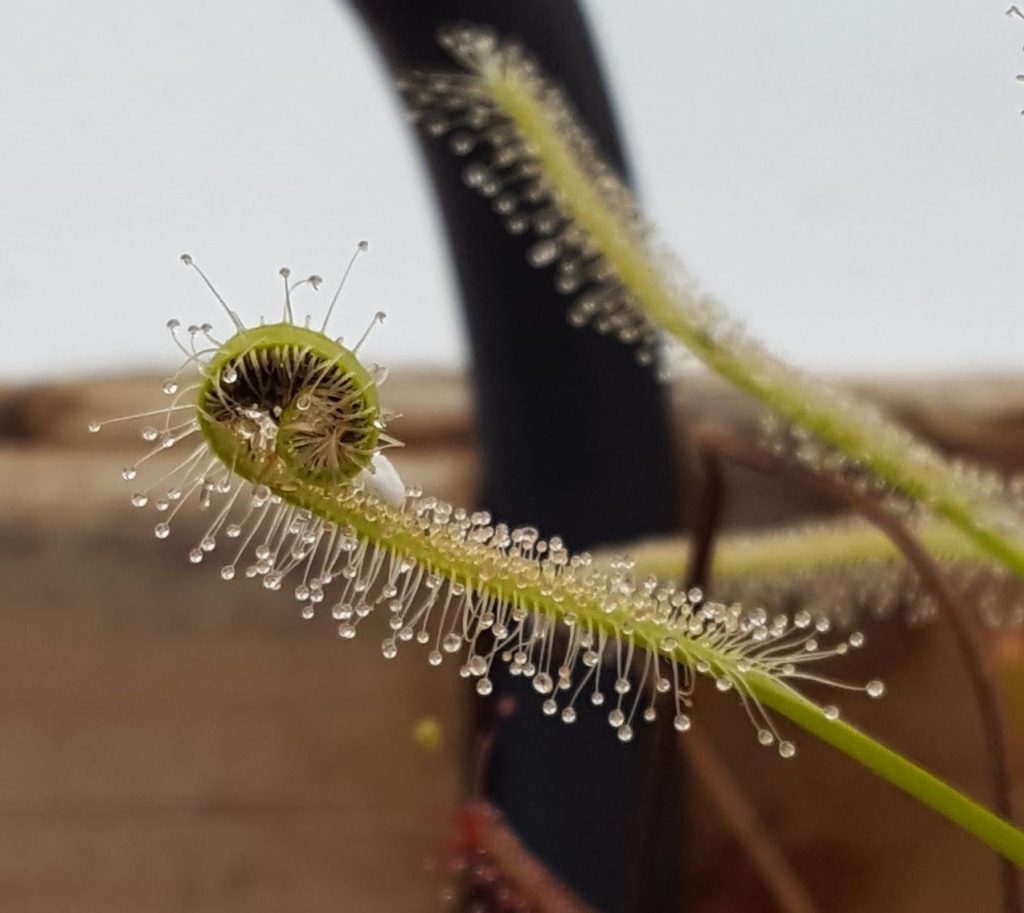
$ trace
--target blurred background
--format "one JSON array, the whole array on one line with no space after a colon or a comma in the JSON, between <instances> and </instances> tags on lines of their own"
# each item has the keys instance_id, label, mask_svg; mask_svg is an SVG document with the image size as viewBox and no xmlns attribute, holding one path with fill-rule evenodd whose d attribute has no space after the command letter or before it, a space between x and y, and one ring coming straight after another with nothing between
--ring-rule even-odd
<instances>
[{"instance_id":1,"label":"blurred background","mask_svg":"<svg viewBox=\"0 0 1024 913\"><path fill-rule=\"evenodd\" d=\"M0 581L0 908L24 912L430 911L443 909L446 884L473 747L465 683L411 649L385 667L374 634L342 645L322 623L303 623L291 603L184 560L203 518L186 516L167 544L152 539L152 516L131 510L119 469L140 454L135 428L86 434L87 421L160 406L159 380L176 361L165 319L222 323L213 300L177 257L188 250L245 320L279 308L279 265L336 279L360 238L372 245L351 276L336 323L349 336L383 308L390 319L366 344L367 357L394 366L385 404L404 415L393 430L408 445L395 459L405 479L457 504L474 504L484 471L455 280L423 168L384 69L354 14L339 2L125 4L9 1L2 5L0 200ZM669 247L772 349L800 365L844 379L950 453L963 453L1008 471L1024 466L1024 379L1020 375L1024 123L1024 22L996 3L712 4L591 0L584 4L640 194ZM741 708L703 696L701 723L822 911L999 910L992 855L808 738L800 741L800 762L782 765L757 748ZM911 631L896 616L874 627L849 676L886 678L891 697L847 714L983 801L990 797L979 731L949 635L939 624ZM700 787L689 789L686 840L670 848L685 876L685 909L701 912L781 909L713 802ZM727 529L782 523L828 512L828 505L740 470L728 471ZM714 379L695 374L671 394L669 420L683 449L684 431L711 419L754 440L758 412ZM1011 697L1024 693L1018 633L991 642L990 664ZM1018 799L1024 774L1019 701L1009 717ZM440 726L440 748L428 750L412 733L425 718Z\"/></svg>"},{"instance_id":2,"label":"blurred background","mask_svg":"<svg viewBox=\"0 0 1024 913\"><path fill-rule=\"evenodd\" d=\"M374 339L375 352L388 362L459 366L466 362L444 244L415 153L384 71L349 7L329 0L289 4L186 0L176 4L5 0L0 75L4 136L0 182L0 306L7 331L0 376L16 380L171 363L172 353L159 329L166 318L206 315L209 303L176 258L187 249L243 315L276 307L278 266L337 276L358 239L368 238L373 250L354 278L344 311L358 326L383 307L393 325ZM781 355L818 370L985 370L1016 367L1024 259L1018 255L1024 195L1024 87L1013 78L1024 69L1024 20L1006 16L1004 1L866 0L857 4L648 2L642 10L611 0L585 3L645 207L698 278ZM47 328L46 357L27 343Z\"/></svg>"}]
</instances>

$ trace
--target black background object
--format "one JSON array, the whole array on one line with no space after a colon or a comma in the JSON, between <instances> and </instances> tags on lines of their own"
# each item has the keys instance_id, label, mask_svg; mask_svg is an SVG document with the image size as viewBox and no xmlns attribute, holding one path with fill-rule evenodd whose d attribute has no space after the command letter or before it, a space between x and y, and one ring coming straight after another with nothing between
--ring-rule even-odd
<instances>
[{"instance_id":1,"label":"black background object","mask_svg":"<svg viewBox=\"0 0 1024 913\"><path fill-rule=\"evenodd\" d=\"M538 526L544 535L561 534L572 551L679 529L682 499L681 479L666 393L627 345L566 324L567 299L555 291L551 269L530 269L525 260L530 238L509 236L487 201L465 187L460 174L465 163L448 150L446 142L416 134L443 218L456 271L471 351L476 426L483 457L481 503L501 521ZM605 913L676 913L683 909L683 815L681 762L667 721L637 725L633 744L620 745L606 721L607 709L582 705L574 726L544 717L530 685L495 669L493 697L473 700L476 727L496 734L484 790L525 844L582 899ZM494 27L500 37L518 38L551 80L564 88L605 157L624 176L624 158L592 42L580 6L571 0L403 2L399 0L349 0L365 21L393 79L416 68L453 70L456 66L436 42L441 25L464 23ZM497 721L494 711L502 695L515 697L513 712Z\"/></svg>"}]
</instances>

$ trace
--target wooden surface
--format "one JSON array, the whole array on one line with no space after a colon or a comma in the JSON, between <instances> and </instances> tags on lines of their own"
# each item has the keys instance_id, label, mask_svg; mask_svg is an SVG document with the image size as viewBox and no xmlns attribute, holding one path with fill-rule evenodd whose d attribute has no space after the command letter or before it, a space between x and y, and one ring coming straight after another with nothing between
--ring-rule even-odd
<instances>
[{"instance_id":1,"label":"wooden surface","mask_svg":"<svg viewBox=\"0 0 1024 913\"><path fill-rule=\"evenodd\" d=\"M125 378L0 392L0 909L30 913L207 913L437 910L440 884L422 865L443 840L457 792L463 702L470 699L452 664L433 670L415 648L386 663L374 631L342 644L324 618L304 623L292 601L245 581L221 582L212 566L191 567L184 557L199 529L187 516L165 543L152 538L153 512L132 510L118 469L143 447L127 427L89 436L86 421L159 405L157 378ZM985 911L997 909L992 856L829 750L798 737L799 758L787 763L758 748L738 707L711 689L698 694L697 712L825 911ZM847 715L984 800L987 780L972 705L946 632L938 624L917 632L891 622L869 632L869 649L850 665L852 678L882 674L891 688L886 701L844 700ZM386 386L385 404L405 414L394 431L410 445L395 458L406 479L455 502L470 505L477 473L466 390L456 377L400 374ZM991 379L889 386L884 398L944 446L967 449L1004 466L1024 465L1024 381ZM695 911L772 910L762 886L716 816L695 791L692 842L679 858L691 867ZM741 474L732 479L731 522L767 522L815 506ZM682 390L687 422L712 418L750 430L754 412L715 383L694 379ZM439 719L445 738L435 755L414 745L411 729L425 715ZM1022 651L1006 640L1002 650L1018 664Z\"/></svg>"}]
</instances>

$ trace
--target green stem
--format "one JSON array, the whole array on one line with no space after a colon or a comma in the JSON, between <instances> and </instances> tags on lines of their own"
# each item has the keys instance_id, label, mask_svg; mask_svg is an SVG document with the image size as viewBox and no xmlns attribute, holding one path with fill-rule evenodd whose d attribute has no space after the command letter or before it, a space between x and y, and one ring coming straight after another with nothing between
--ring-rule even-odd
<instances>
[{"instance_id":1,"label":"green stem","mask_svg":"<svg viewBox=\"0 0 1024 913\"><path fill-rule=\"evenodd\" d=\"M741 671L732 658L695 639L687 639L653 620L636 621L608 611L598 602L571 599L541 585L525 585L495 566L487 570L473 557L443 540L420 536L403 519L402 514L379 504L371 510L361 509L315 488L300 485L296 490L279 492L286 499L355 532L375 545L397 555L410 557L451 581L463 583L468 589L505 601L512 600L532 610L563 619L570 615L618 639L624 638L623 628L629 623L634 638L665 655L692 668L700 661L710 664L712 676L726 674L760 701L955 823L1019 866L1024 867L1024 833L917 765L848 724L826 718L823 709L784 684L758 670ZM668 640L680 643L671 649Z\"/></svg>"},{"instance_id":2,"label":"green stem","mask_svg":"<svg viewBox=\"0 0 1024 913\"><path fill-rule=\"evenodd\" d=\"M493 66L482 68L481 79L490 98L526 140L558 202L609 265L647 318L687 347L696 356L727 380L844 454L908 496L925 504L1019 576L1024 576L1024 543L1002 530L1007 521L1019 526L1019 519L990 494L901 427L782 364L741 335L716 333L697 293L677 287L653 261L646 242L623 221L615 207L607 203L571 145L563 137L560 122L546 108L533 83L512 67Z\"/></svg>"},{"instance_id":3,"label":"green stem","mask_svg":"<svg viewBox=\"0 0 1024 913\"><path fill-rule=\"evenodd\" d=\"M749 689L760 701L934 810L970 833L1019 867L1024 868L1024 832L981 806L929 772L845 722L829 720L818 706L792 689L755 671L745 680Z\"/></svg>"}]
</instances>

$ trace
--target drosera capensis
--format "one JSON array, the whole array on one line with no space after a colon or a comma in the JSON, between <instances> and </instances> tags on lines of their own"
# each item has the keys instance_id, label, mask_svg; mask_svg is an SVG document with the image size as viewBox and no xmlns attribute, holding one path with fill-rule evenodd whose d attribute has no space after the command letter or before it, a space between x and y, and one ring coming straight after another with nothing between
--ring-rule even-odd
<instances>
[{"instance_id":1,"label":"drosera capensis","mask_svg":"<svg viewBox=\"0 0 1024 913\"><path fill-rule=\"evenodd\" d=\"M132 505L162 513L154 535L165 540L178 513L189 503L213 518L187 555L197 565L227 550L219 575L229 581L240 572L271 590L291 589L305 619L328 611L342 640L353 638L378 607L388 618L381 654L393 659L402 644L414 641L425 649L431 666L452 658L482 696L492 692L491 670L496 662L507 663L511 673L531 680L545 714L572 724L583 702L601 708L620 742L632 741L635 725L669 709L677 731L688 731L697 679L710 678L717 691L736 693L762 744L787 759L796 753L795 743L781 735L771 711L780 714L869 767L1023 865L1024 833L840 719L836 705L816 705L793 687L803 681L880 697L885 689L880 680L854 685L818 671L819 666L864 642L857 632L826 645L830 622L804 613L789 617L706 600L699 590L684 591L650 578L636 579L632 559L620 556L602 568L587 554L571 554L559 537L542 538L536 529L495 523L486 511L468 512L404 485L382 451L398 443L385 432L391 415L378 403L385 370L358 360L366 332L351 349L322 329L294 323L292 295L301 284L315 292L319 276L292 283L283 269L285 298L282 320L248 328L216 292L234 333L221 343L207 324L189 326L183 342L176 321L169 326L186 360L163 388L171 403L164 409L126 418L147 421L141 436L153 446L122 475L133 482L142 464L164 450L182 445L187 455L168 472L131 496ZM189 256L181 258L213 288Z\"/></svg>"},{"instance_id":2,"label":"drosera capensis","mask_svg":"<svg viewBox=\"0 0 1024 913\"><path fill-rule=\"evenodd\" d=\"M684 349L779 416L825 443L821 469L858 466L946 521L1019 576L1024 576L1024 511L1019 490L992 471L946 458L874 407L830 385L811 378L770 354L740 326L717 300L702 290L683 265L664 251L629 190L603 158L598 147L577 116L569 99L546 79L537 63L517 42L502 40L490 29L462 25L443 28L439 40L462 70L412 73L400 84L413 115L430 135L446 138L454 154L467 157L464 182L486 198L511 233L532 236L527 258L536 267L553 267L555 287L571 298L567 319L576 326L590 325L635 346L640 362L654 363L664 340Z\"/></svg>"},{"instance_id":3,"label":"drosera capensis","mask_svg":"<svg viewBox=\"0 0 1024 913\"><path fill-rule=\"evenodd\" d=\"M752 668L781 679L807 679L880 696L881 682L851 686L815 672L820 662L849 650L848 639L826 648L820 642L830 623L801 612L792 619L705 600L699 590L682 591L649 578L635 581L632 560L621 556L599 570L589 555L570 555L558 536L544 541L534 527L508 528L483 511L468 513L403 485L381 451L397 443L385 433L388 415L378 403L383 368L361 364L356 347L293 321L292 295L301 283L317 289L319 276L291 284L286 268L282 320L249 328L224 304L237 332L221 343L207 324L189 326L187 345L178 338L179 324L171 321L171 333L187 360L163 389L172 399L163 429L143 431L152 448L122 474L131 481L142 464L169 447L184 445L189 453L166 478L132 496L132 504L165 513L153 530L157 538L168 538L176 513L191 499L214 518L187 555L197 565L226 543L230 561L220 564L220 577L231 580L240 571L275 591L290 583L306 617L314 617L330 583L339 585L330 610L341 638L351 638L375 605L387 605L390 632L381 649L390 658L404 640L429 645L428 662L438 666L446 655L467 651L462 669L482 695L491 691L490 670L497 658L509 662L512 673L532 679L546 713L573 722L578 700L607 706L608 720L622 741L630 741L636 720L655 718L657 694L672 692L676 727L685 731L697 672L711 676L720 691L738 690L764 745L775 745L785 758L796 752L742 683ZM189 255L181 259L207 280ZM599 661L606 653L615 659L606 667ZM191 367L195 382L181 382Z\"/></svg>"}]
</instances>

